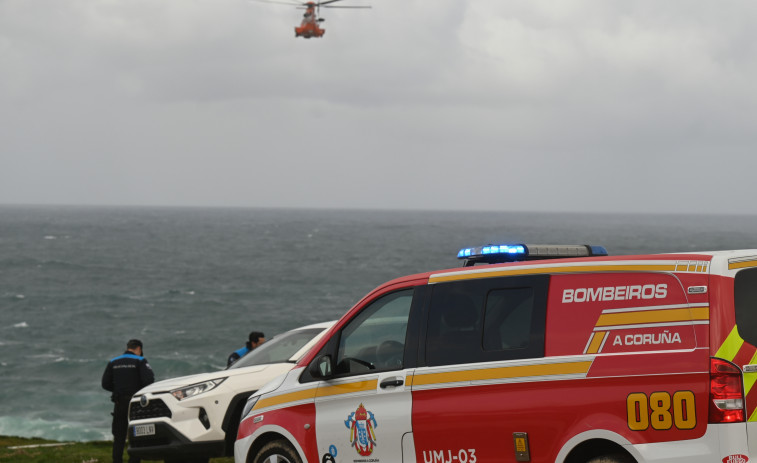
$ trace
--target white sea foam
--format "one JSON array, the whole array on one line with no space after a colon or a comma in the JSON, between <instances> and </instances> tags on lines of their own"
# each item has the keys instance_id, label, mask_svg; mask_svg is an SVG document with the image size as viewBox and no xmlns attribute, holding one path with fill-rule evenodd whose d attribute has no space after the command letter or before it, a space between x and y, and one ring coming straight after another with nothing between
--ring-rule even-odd
<instances>
[{"instance_id":1,"label":"white sea foam","mask_svg":"<svg viewBox=\"0 0 757 463\"><path fill-rule=\"evenodd\" d=\"M57 236L51 235L47 235L43 237L45 238L43 239L48 240L53 240L57 239Z\"/></svg>"},{"instance_id":2,"label":"white sea foam","mask_svg":"<svg viewBox=\"0 0 757 463\"><path fill-rule=\"evenodd\" d=\"M14 328L27 328L29 327L28 323L24 321L13 325Z\"/></svg>"}]
</instances>

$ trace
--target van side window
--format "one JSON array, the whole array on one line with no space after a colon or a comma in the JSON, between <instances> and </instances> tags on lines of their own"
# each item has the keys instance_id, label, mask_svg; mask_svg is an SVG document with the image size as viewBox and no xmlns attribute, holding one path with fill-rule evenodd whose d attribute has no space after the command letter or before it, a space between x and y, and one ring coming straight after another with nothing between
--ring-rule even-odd
<instances>
[{"instance_id":1,"label":"van side window","mask_svg":"<svg viewBox=\"0 0 757 463\"><path fill-rule=\"evenodd\" d=\"M483 304L475 299L475 293L471 294L462 285L450 284L441 284L434 288L432 295L432 305L430 310L428 326L426 358L429 365L438 365L462 363L474 361L481 349L481 315Z\"/></svg>"},{"instance_id":2,"label":"van side window","mask_svg":"<svg viewBox=\"0 0 757 463\"><path fill-rule=\"evenodd\" d=\"M403 368L404 352L408 321L413 295L413 289L408 289L386 295L373 302L347 324L342 331L337 356L335 374L340 375L365 373L373 370L378 371L398 370Z\"/></svg>"},{"instance_id":3,"label":"van side window","mask_svg":"<svg viewBox=\"0 0 757 463\"><path fill-rule=\"evenodd\" d=\"M544 356L544 335L546 320L546 306L549 275L527 276L492 278L442 283L433 286L427 324L425 352L425 361L428 366L540 357Z\"/></svg>"},{"instance_id":4,"label":"van side window","mask_svg":"<svg viewBox=\"0 0 757 463\"><path fill-rule=\"evenodd\" d=\"M489 293L486 302L484 318L483 341L483 350L488 351L495 351L511 349L522 349L528 347L530 337L534 298L533 288L514 288L512 289L494 290Z\"/></svg>"},{"instance_id":5,"label":"van side window","mask_svg":"<svg viewBox=\"0 0 757 463\"><path fill-rule=\"evenodd\" d=\"M738 272L735 277L734 284L734 301L735 317L739 335L748 343L757 347L757 268L750 268Z\"/></svg>"}]
</instances>

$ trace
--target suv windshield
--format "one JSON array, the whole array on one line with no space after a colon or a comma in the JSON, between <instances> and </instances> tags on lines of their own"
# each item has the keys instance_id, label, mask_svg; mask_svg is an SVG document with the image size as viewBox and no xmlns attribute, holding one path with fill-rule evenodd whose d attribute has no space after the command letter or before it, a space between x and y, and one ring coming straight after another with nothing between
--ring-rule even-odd
<instances>
[{"instance_id":1,"label":"suv windshield","mask_svg":"<svg viewBox=\"0 0 757 463\"><path fill-rule=\"evenodd\" d=\"M301 348L317 335L324 331L327 328L313 328L309 329L296 330L277 335L270 340L264 343L231 365L228 369L232 369L267 364L289 362L292 356L298 352Z\"/></svg>"}]
</instances>

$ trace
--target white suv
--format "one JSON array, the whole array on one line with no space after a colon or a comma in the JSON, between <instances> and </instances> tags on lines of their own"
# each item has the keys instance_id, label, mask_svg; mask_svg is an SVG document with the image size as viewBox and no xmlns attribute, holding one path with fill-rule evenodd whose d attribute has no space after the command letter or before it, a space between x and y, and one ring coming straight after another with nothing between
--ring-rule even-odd
<instances>
[{"instance_id":1,"label":"white suv","mask_svg":"<svg viewBox=\"0 0 757 463\"><path fill-rule=\"evenodd\" d=\"M333 321L298 328L276 336L251 352L225 370L175 378L154 383L137 392L132 398L129 414L129 454L152 460L156 459L171 462L207 462L209 458L232 455L241 413L248 397L272 379L290 370L296 363L323 335L333 325Z\"/></svg>"}]
</instances>

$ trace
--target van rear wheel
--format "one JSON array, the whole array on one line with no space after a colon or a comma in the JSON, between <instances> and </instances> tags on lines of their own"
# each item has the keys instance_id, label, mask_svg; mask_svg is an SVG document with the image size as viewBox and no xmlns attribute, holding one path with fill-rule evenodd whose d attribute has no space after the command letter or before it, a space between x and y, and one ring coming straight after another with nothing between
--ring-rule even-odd
<instances>
[{"instance_id":1,"label":"van rear wheel","mask_svg":"<svg viewBox=\"0 0 757 463\"><path fill-rule=\"evenodd\" d=\"M603 456L594 457L588 460L586 463L635 463L635 460L629 455L620 453L622 454L601 455Z\"/></svg>"},{"instance_id":2,"label":"van rear wheel","mask_svg":"<svg viewBox=\"0 0 757 463\"><path fill-rule=\"evenodd\" d=\"M253 463L302 463L297 453L290 444L283 440L275 440L263 446L253 460Z\"/></svg>"}]
</instances>

